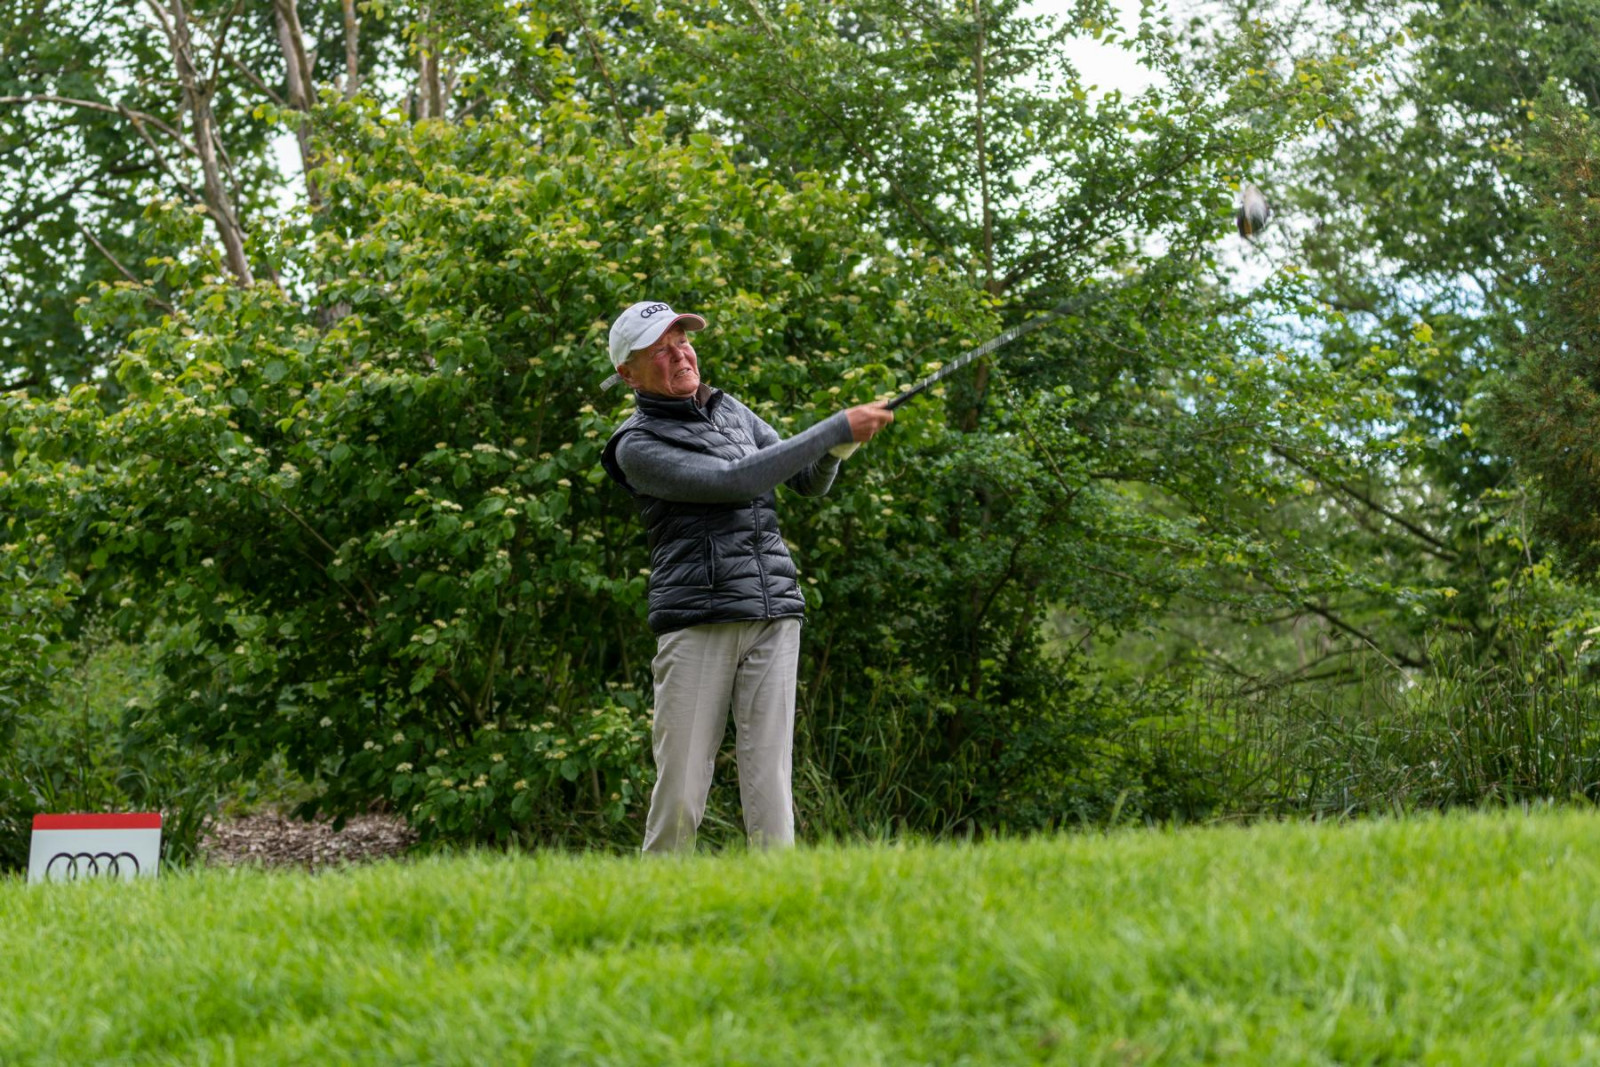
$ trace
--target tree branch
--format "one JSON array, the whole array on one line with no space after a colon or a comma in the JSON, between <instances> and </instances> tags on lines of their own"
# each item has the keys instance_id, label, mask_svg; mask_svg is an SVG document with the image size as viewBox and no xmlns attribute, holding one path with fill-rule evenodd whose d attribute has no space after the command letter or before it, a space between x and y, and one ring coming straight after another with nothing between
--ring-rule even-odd
<instances>
[{"instance_id":1,"label":"tree branch","mask_svg":"<svg viewBox=\"0 0 1600 1067\"><path fill-rule=\"evenodd\" d=\"M610 74L601 55L587 20L583 14L581 6L582 0L571 0L571 9L577 21L596 67L608 90L613 110L620 128L625 131L630 127L622 110L615 83Z\"/></svg>"},{"instance_id":2,"label":"tree branch","mask_svg":"<svg viewBox=\"0 0 1600 1067\"><path fill-rule=\"evenodd\" d=\"M1447 561L1459 560L1459 554L1447 544L1424 529L1385 507L1350 485L1328 477L1299 459L1281 446L1274 444L1269 449L1276 455L1338 491L1350 497L1405 529L1431 547L1431 554Z\"/></svg>"},{"instance_id":3,"label":"tree branch","mask_svg":"<svg viewBox=\"0 0 1600 1067\"><path fill-rule=\"evenodd\" d=\"M176 309L169 303L159 297L140 279L133 275L119 259L97 239L89 229L80 223L78 227L80 231L123 277L136 286L154 303L171 315L176 315Z\"/></svg>"},{"instance_id":4,"label":"tree branch","mask_svg":"<svg viewBox=\"0 0 1600 1067\"><path fill-rule=\"evenodd\" d=\"M230 53L226 57L236 70L240 73L258 90L280 108L288 108L288 104L277 92L265 84L260 77L250 70L234 55Z\"/></svg>"},{"instance_id":5,"label":"tree branch","mask_svg":"<svg viewBox=\"0 0 1600 1067\"><path fill-rule=\"evenodd\" d=\"M197 149L182 137L180 132L162 120L146 113L133 110L120 105L60 96L53 94L33 94L16 96L0 96L0 104L50 103L121 115L152 125L172 138L190 154L198 155Z\"/></svg>"},{"instance_id":6,"label":"tree branch","mask_svg":"<svg viewBox=\"0 0 1600 1067\"><path fill-rule=\"evenodd\" d=\"M204 203L204 198L185 181L169 163L159 146L144 128L144 123L133 114L119 105L118 111L129 121L152 152L158 165L194 203Z\"/></svg>"},{"instance_id":7,"label":"tree branch","mask_svg":"<svg viewBox=\"0 0 1600 1067\"><path fill-rule=\"evenodd\" d=\"M314 95L313 62L306 50L303 27L298 15L297 0L274 0L274 18L278 40L285 60L289 107L302 113L305 117L298 123L295 131L305 178L309 204L315 210L324 202L323 192L312 177L320 163L315 150L309 116Z\"/></svg>"},{"instance_id":8,"label":"tree branch","mask_svg":"<svg viewBox=\"0 0 1600 1067\"><path fill-rule=\"evenodd\" d=\"M1354 637L1366 645L1394 669L1399 670L1402 666L1420 670L1428 666L1427 661L1420 661L1397 651L1392 658L1380 648L1372 637L1336 615L1330 610L1319 606L1309 601L1301 601L1301 607L1323 618L1336 628Z\"/></svg>"}]
</instances>

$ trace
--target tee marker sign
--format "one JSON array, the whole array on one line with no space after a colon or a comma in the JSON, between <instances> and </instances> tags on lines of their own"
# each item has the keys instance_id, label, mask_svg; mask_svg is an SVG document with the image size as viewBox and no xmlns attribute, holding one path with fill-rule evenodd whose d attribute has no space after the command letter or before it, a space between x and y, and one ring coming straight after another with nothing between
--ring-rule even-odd
<instances>
[{"instance_id":1,"label":"tee marker sign","mask_svg":"<svg viewBox=\"0 0 1600 1067\"><path fill-rule=\"evenodd\" d=\"M131 880L136 877L156 877L159 866L162 817L159 813L34 815L27 882L67 881L91 878L117 878Z\"/></svg>"}]
</instances>

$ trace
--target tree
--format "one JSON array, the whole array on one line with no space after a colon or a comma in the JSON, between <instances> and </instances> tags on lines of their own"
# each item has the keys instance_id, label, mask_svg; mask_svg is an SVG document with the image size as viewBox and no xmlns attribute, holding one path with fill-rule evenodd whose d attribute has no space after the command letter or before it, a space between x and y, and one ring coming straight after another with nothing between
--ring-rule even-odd
<instances>
[{"instance_id":1,"label":"tree","mask_svg":"<svg viewBox=\"0 0 1600 1067\"><path fill-rule=\"evenodd\" d=\"M1539 524L1572 570L1592 581L1600 564L1600 435L1600 344L1593 327L1600 309L1600 289L1596 282L1600 247L1591 213L1600 189L1600 138L1592 113L1575 106L1552 88L1540 100L1541 123L1531 156L1543 171L1544 200L1538 213L1538 227L1548 242L1538 261L1541 301L1518 362L1497 393L1492 426L1535 489Z\"/></svg>"},{"instance_id":2,"label":"tree","mask_svg":"<svg viewBox=\"0 0 1600 1067\"><path fill-rule=\"evenodd\" d=\"M619 493L605 491L593 457L626 402L573 391L597 375L603 322L642 282L714 315L714 377L790 432L846 403L884 393L1040 306L1070 297L1077 313L907 409L821 506L786 520L814 605L801 767L818 783L804 803L920 827L1053 823L1109 806L1103 726L1115 714L1079 645L1147 625L1180 597L1254 605L1298 603L1362 572L1281 530L1309 461L1353 479L1381 463L1370 429L1393 417L1389 349L1340 365L1286 343L1277 320L1321 314L1291 270L1241 299L1218 283L1216 249L1231 186L1257 154L1341 108L1362 57L1336 48L1269 79L1232 54L1186 65L1169 24L1150 18L1136 40L1171 81L1141 98L1093 97L1058 60L1063 32L1008 5L816 5L545 10L440 4L408 23L410 104L322 87L316 107L262 105L259 121L286 124L304 150L306 212L242 214L244 271L219 208L204 197L162 199L146 211L152 278L114 281L80 315L92 333L123 338L109 386L5 402L13 474L2 490L11 541L43 536L78 556L129 626L165 625L163 721L236 755L242 773L283 749L336 814L388 797L429 830L472 837L555 838L624 814L642 782L643 546ZM1080 631L1065 651L1047 647L1044 619L1067 604Z\"/></svg>"},{"instance_id":3,"label":"tree","mask_svg":"<svg viewBox=\"0 0 1600 1067\"><path fill-rule=\"evenodd\" d=\"M1278 69L1308 42L1345 35L1375 57L1372 89L1309 140L1286 142L1261 169L1279 209L1278 233L1259 247L1276 261L1302 264L1315 295L1338 312L1326 329L1303 332L1304 339L1342 367L1367 358L1373 348L1408 352L1394 377L1396 406L1390 461L1357 475L1312 460L1304 473L1316 486L1306 536L1366 573L1368 579L1332 589L1321 605L1362 632L1394 664L1426 661L1429 638L1444 630L1479 657L1511 655L1524 627L1561 634L1590 610L1582 594L1551 579L1543 548L1531 542L1526 498L1508 454L1485 424L1494 381L1517 361L1525 329L1537 330L1545 279L1529 269L1542 244L1533 204L1540 170L1526 148L1533 101L1548 80L1595 107L1595 7L1587 3L1550 6L1431 3L1379 6L1355 0L1328 5L1226 5L1209 51L1232 50L1244 31L1261 42L1256 67ZM1219 626L1198 618L1193 630L1211 646L1241 643L1240 625L1259 635L1255 616L1246 611ZM1276 654L1293 656L1294 643L1286 629L1277 637ZM1282 627L1304 627L1304 613L1286 618ZM1303 677L1291 657L1287 676Z\"/></svg>"}]
</instances>

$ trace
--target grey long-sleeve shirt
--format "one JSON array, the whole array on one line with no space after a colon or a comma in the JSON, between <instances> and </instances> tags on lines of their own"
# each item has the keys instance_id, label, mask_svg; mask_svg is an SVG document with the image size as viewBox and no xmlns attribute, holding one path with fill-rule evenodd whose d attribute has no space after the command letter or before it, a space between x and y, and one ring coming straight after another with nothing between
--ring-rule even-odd
<instances>
[{"instance_id":1,"label":"grey long-sleeve shirt","mask_svg":"<svg viewBox=\"0 0 1600 1067\"><path fill-rule=\"evenodd\" d=\"M805 496L821 496L829 490L839 467L839 460L827 453L830 448L853 441L847 415L842 411L786 440L738 400L724 393L719 401L724 415L739 419L757 445L757 450L733 461L673 446L644 433L628 433L618 444L614 458L635 491L659 499L692 503L734 503L751 500L783 484Z\"/></svg>"}]
</instances>

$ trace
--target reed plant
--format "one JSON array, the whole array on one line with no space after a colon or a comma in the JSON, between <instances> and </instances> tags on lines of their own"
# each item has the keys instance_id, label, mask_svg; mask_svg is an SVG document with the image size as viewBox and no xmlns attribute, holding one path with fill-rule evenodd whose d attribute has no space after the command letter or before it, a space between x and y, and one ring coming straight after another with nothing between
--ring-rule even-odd
<instances>
[{"instance_id":1,"label":"reed plant","mask_svg":"<svg viewBox=\"0 0 1600 1067\"><path fill-rule=\"evenodd\" d=\"M1151 814L1175 818L1328 817L1553 800L1594 800L1600 796L1600 682L1550 647L1531 640L1515 642L1500 657L1477 656L1469 645L1440 641L1430 649L1430 667L1422 671L1399 671L1374 658L1345 687L1313 689L1287 686L1203 690L1160 716L1131 725L1124 742L1135 765L1158 771L1161 780L1187 782L1177 801Z\"/></svg>"}]
</instances>

